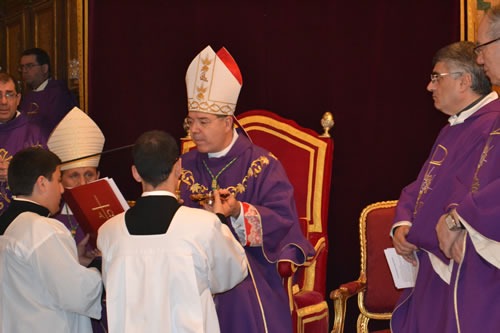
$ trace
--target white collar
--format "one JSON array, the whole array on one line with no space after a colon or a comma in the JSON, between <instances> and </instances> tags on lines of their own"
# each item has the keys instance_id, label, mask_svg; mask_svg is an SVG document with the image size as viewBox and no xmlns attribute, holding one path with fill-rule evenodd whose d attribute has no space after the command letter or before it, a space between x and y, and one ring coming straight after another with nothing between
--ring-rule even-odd
<instances>
[{"instance_id":1,"label":"white collar","mask_svg":"<svg viewBox=\"0 0 500 333\"><path fill-rule=\"evenodd\" d=\"M237 129L233 129L233 137L231 142L226 148L221 151L213 153L208 153L208 157L211 158L217 158L225 156L230 150L233 146L237 139L239 135L236 130Z\"/></svg>"},{"instance_id":2,"label":"white collar","mask_svg":"<svg viewBox=\"0 0 500 333\"><path fill-rule=\"evenodd\" d=\"M13 196L13 198L17 201L21 201L30 202L43 207L41 204L35 201L28 199L22 198L16 197L18 196Z\"/></svg>"},{"instance_id":3,"label":"white collar","mask_svg":"<svg viewBox=\"0 0 500 333\"><path fill-rule=\"evenodd\" d=\"M456 115L449 117L448 120L451 126L457 125L462 123L468 118L474 114L474 113L487 104L497 99L498 99L498 94L494 91L489 94L485 96L482 100L469 109L465 111L460 113L458 116Z\"/></svg>"},{"instance_id":4,"label":"white collar","mask_svg":"<svg viewBox=\"0 0 500 333\"><path fill-rule=\"evenodd\" d=\"M176 197L174 194L168 191L162 190L158 190L156 191L151 191L143 192L141 196L143 197L150 196L169 196Z\"/></svg>"},{"instance_id":5,"label":"white collar","mask_svg":"<svg viewBox=\"0 0 500 333\"><path fill-rule=\"evenodd\" d=\"M35 89L33 89L33 91L38 92L43 91L46 87L48 84L49 78L47 79L41 84L40 85L40 86Z\"/></svg>"}]
</instances>

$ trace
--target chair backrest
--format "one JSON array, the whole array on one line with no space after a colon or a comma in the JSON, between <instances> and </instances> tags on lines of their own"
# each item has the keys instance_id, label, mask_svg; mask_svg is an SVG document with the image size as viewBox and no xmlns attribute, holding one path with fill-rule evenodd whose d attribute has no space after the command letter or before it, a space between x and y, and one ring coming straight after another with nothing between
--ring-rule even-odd
<instances>
[{"instance_id":1,"label":"chair backrest","mask_svg":"<svg viewBox=\"0 0 500 333\"><path fill-rule=\"evenodd\" d=\"M326 249L328 249L327 227L333 153L333 142L331 138L320 137L315 131L301 127L294 121L286 119L266 110L252 110L239 115L238 120L245 129L255 144L269 150L280 160L286 171L289 179L293 186L298 213L304 233L314 246L319 242L325 242ZM327 250L318 258L314 269L306 271L301 285L307 290L316 290L325 296Z\"/></svg>"},{"instance_id":2,"label":"chair backrest","mask_svg":"<svg viewBox=\"0 0 500 333\"><path fill-rule=\"evenodd\" d=\"M319 242L324 242L328 250L327 225L332 162L333 156L333 139L320 137L315 131L301 127L296 122L281 117L269 111L263 110L252 110L241 114L236 118L249 135L253 143L268 150L278 158L285 169L288 177L294 187L294 193L301 225L303 231L314 247ZM305 271L299 278L298 284L306 290L316 290L325 296L326 280L327 250L318 257L314 267ZM181 150L183 153L188 151L194 147L194 143L183 138Z\"/></svg>"},{"instance_id":3,"label":"chair backrest","mask_svg":"<svg viewBox=\"0 0 500 333\"><path fill-rule=\"evenodd\" d=\"M366 290L358 294L358 302L361 314L367 317L366 323L370 319L390 319L394 307L402 291L395 288L391 274L384 253L384 249L393 247L391 237L389 236L395 212L397 201L384 201L375 203L366 207L361 214L360 219L361 263L361 277L366 277Z\"/></svg>"}]
</instances>

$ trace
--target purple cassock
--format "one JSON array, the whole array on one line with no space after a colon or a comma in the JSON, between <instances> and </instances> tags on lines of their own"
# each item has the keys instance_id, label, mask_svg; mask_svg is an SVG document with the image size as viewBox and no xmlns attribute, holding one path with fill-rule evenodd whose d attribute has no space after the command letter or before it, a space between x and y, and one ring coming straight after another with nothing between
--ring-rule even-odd
<instances>
[{"instance_id":1,"label":"purple cassock","mask_svg":"<svg viewBox=\"0 0 500 333\"><path fill-rule=\"evenodd\" d=\"M3 164L9 163L14 154L22 149L34 146L40 146L46 148L47 137L42 134L40 129L38 126L29 123L25 115L22 113L14 119L6 123L0 124L0 163ZM12 196L8 187L7 181L3 182L0 182L0 214L6 210L11 201Z\"/></svg>"},{"instance_id":2,"label":"purple cassock","mask_svg":"<svg viewBox=\"0 0 500 333\"><path fill-rule=\"evenodd\" d=\"M496 262L496 267L479 253L472 243L471 236L471 229L467 228L465 256L461 265L447 259L439 248L435 227L440 217L455 207L463 220L482 235L496 242L500 242L500 229L496 225L500 220L500 137L500 101L496 100L482 107L462 123L453 126L447 125L441 131L416 181L403 189L396 210L395 223L402 221L409 221L413 223L406 240L418 246L417 256L419 261L418 272L415 287L404 291L392 315L391 326L393 332L500 332L500 321L495 317L500 311L500 270L500 260Z\"/></svg>"},{"instance_id":3,"label":"purple cassock","mask_svg":"<svg viewBox=\"0 0 500 333\"><path fill-rule=\"evenodd\" d=\"M199 207L198 203L193 202L190 198L190 194L205 194L211 191L212 177L207 169L216 177L218 186L233 193L239 202L251 204L257 211L260 218L262 228L256 237L262 242L262 246L244 246L249 265L249 273L244 281L231 290L215 296L215 301L220 327L222 333L237 332L241 333L260 332L287 333L292 332L291 316L286 293L277 270L277 261L282 260L292 261L300 265L304 263L305 259L314 255L314 249L301 233L294 198L293 189L280 162L269 152L251 143L244 135L240 134L234 145L224 157L216 158L208 158L208 154L194 150L182 156L181 196L186 206ZM238 239L232 224L228 219L229 228Z\"/></svg>"},{"instance_id":4,"label":"purple cassock","mask_svg":"<svg viewBox=\"0 0 500 333\"><path fill-rule=\"evenodd\" d=\"M65 82L60 80L49 79L47 85L43 91L30 91L23 97L18 109L27 115L30 121L36 124L42 129L42 133L48 137L54 128L71 109L77 105L74 97L68 89Z\"/></svg>"},{"instance_id":5,"label":"purple cassock","mask_svg":"<svg viewBox=\"0 0 500 333\"><path fill-rule=\"evenodd\" d=\"M78 222L72 214L68 214L70 212L68 207L62 198L59 213L53 217L64 224L71 233L77 245L85 237L85 233L79 225ZM91 318L91 321L93 333L103 333L107 332L107 320L105 302L103 298L102 306L102 311L101 318L102 319L98 320ZM86 250L91 250L93 249L89 244ZM103 297L106 296L103 294Z\"/></svg>"}]
</instances>

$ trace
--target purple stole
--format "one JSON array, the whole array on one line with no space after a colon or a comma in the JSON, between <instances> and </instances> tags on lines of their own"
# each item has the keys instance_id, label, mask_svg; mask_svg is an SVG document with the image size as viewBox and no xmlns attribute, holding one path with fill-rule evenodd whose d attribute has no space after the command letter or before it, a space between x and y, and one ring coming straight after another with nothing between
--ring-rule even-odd
<instances>
[{"instance_id":1,"label":"purple stole","mask_svg":"<svg viewBox=\"0 0 500 333\"><path fill-rule=\"evenodd\" d=\"M0 160L9 163L15 153L27 147L38 146L46 147L46 137L42 135L39 127L29 123L25 115L21 113L18 117L4 124L0 124ZM11 201L12 197L7 182L0 182L0 214L6 210Z\"/></svg>"},{"instance_id":2,"label":"purple stole","mask_svg":"<svg viewBox=\"0 0 500 333\"><path fill-rule=\"evenodd\" d=\"M49 79L48 83L43 91L30 91L24 96L19 106L19 110L27 115L30 121L38 125L44 134L48 137L59 122L71 109L77 105L73 96L69 90L68 90L64 81Z\"/></svg>"},{"instance_id":3,"label":"purple stole","mask_svg":"<svg viewBox=\"0 0 500 333\"><path fill-rule=\"evenodd\" d=\"M208 193L211 189L212 178L202 162L204 161L214 176L236 157L235 161L221 173L217 180L218 185L235 193L237 200L251 204L257 209L261 217L263 243L262 247L245 247L249 265L249 276L240 284L231 290L215 296L216 307L222 333L237 332L264 332L264 324L270 332L292 332L291 316L286 294L277 271L277 260L289 260L301 265L306 258L314 255L314 248L305 238L300 230L292 187L280 162L269 152L250 143L246 137L240 134L236 142L225 157L208 159L208 155L194 150L182 156L183 172L182 176L181 195L185 205L200 208L198 204L192 201L189 196L195 193ZM229 226L234 234L230 221ZM264 311L265 321L262 315Z\"/></svg>"},{"instance_id":4,"label":"purple stole","mask_svg":"<svg viewBox=\"0 0 500 333\"><path fill-rule=\"evenodd\" d=\"M458 213L472 224L474 219L461 212L471 206L466 204L467 198L471 197L471 190L477 187L479 170L479 181L488 184L488 176L482 177L482 173L486 171L486 167L478 170L478 164L500 112L500 100L496 100L483 107L462 123L454 126L446 125L441 131L433 147L429 157L423 166L416 181L404 188L398 202L394 222L411 221L412 226L407 238L409 242L436 255L446 266L450 262L439 249L435 227L440 217L458 205ZM415 287L406 289L403 293L393 313L391 324L393 332L457 332L457 322L455 314L454 297L455 278L458 266L455 264L449 285L439 277L432 267L427 253L421 250L417 254L419 261L419 269ZM461 321L470 315L460 311L461 307L468 308L476 306L479 293L466 301L460 298L467 294L472 295L468 288L459 290L458 315ZM474 324L475 329L465 329L461 322L462 332L483 331L493 331L488 329L479 329L481 322L476 320ZM478 255L473 248L468 236L466 255ZM467 260L465 259L460 275L459 286L464 283L463 274ZM497 149L490 149L490 155L500 150L500 139ZM500 177L500 164L496 164L496 172ZM488 290L486 297L496 299ZM486 165L491 166L489 159Z\"/></svg>"}]
</instances>

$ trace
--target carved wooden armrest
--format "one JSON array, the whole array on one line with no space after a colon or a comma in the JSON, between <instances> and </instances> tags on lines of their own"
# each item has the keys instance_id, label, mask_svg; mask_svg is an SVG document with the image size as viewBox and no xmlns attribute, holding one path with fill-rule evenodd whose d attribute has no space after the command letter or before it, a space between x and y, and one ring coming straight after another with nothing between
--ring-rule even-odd
<instances>
[{"instance_id":1,"label":"carved wooden armrest","mask_svg":"<svg viewBox=\"0 0 500 333\"><path fill-rule=\"evenodd\" d=\"M365 290L366 288L366 278L362 275L358 280L343 284L337 289L332 291L330 294L330 298L334 301L334 324L333 328L332 333L342 333L344 329L344 326L347 300L351 297Z\"/></svg>"},{"instance_id":2,"label":"carved wooden armrest","mask_svg":"<svg viewBox=\"0 0 500 333\"><path fill-rule=\"evenodd\" d=\"M317 259L320 254L324 251L326 247L326 243L324 238L321 238L316 244L315 248L316 252L314 257L308 259L304 264L300 266L290 261L279 261L277 266L278 274L282 277L284 286L286 290L289 301L290 311L293 311L293 294L299 291L299 285L293 285L293 278L295 273L299 267L308 267L312 265Z\"/></svg>"}]
</instances>

